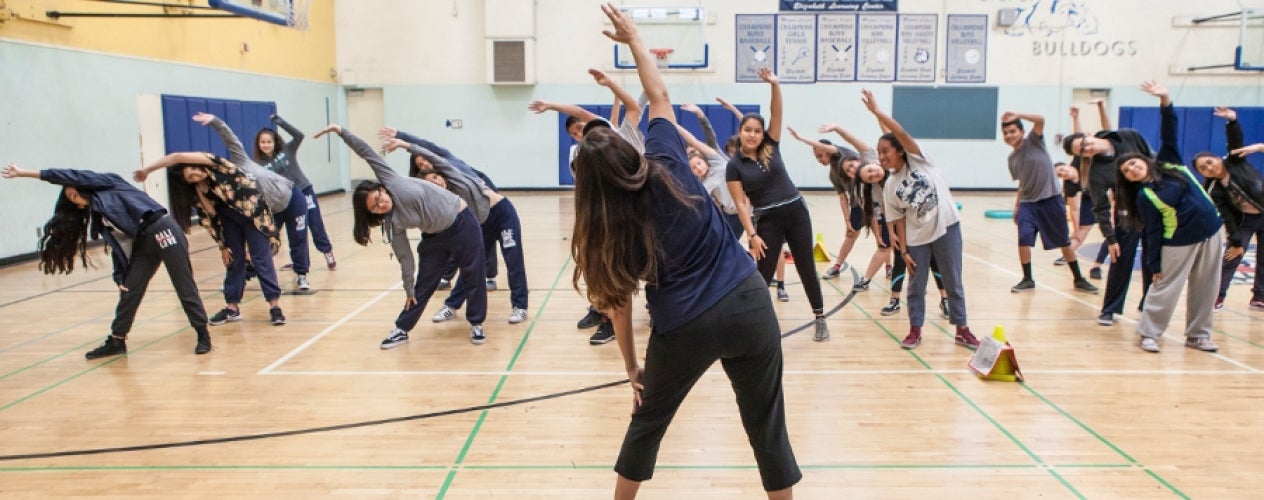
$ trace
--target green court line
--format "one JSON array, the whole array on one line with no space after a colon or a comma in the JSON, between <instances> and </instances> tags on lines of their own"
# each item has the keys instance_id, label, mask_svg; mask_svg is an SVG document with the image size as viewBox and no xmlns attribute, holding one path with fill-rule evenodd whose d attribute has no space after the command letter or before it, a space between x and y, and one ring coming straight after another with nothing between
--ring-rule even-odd
<instances>
[{"instance_id":1,"label":"green court line","mask_svg":"<svg viewBox=\"0 0 1264 500\"><path fill-rule=\"evenodd\" d=\"M1230 334L1222 330L1217 328L1212 330L1226 337L1248 344L1257 348L1264 349L1264 345L1260 344L1248 339L1242 338L1236 335Z\"/></svg>"},{"instance_id":2,"label":"green court line","mask_svg":"<svg viewBox=\"0 0 1264 500\"><path fill-rule=\"evenodd\" d=\"M571 262L572 257L568 256L559 270L553 282L537 310L506 368L504 372L511 372L530 337L539 317L543 312L564 272ZM490 410L482 410L477 420L436 496L436 500L443 499L446 494L470 449ZM495 403L509 375L507 374L501 376L488 400L487 404Z\"/></svg>"},{"instance_id":3,"label":"green court line","mask_svg":"<svg viewBox=\"0 0 1264 500\"><path fill-rule=\"evenodd\" d=\"M1046 466L1045 462L1036 454L1026 446L989 414L963 393L943 375L935 374L936 378L995 427L1003 433L1006 437L1040 466ZM1052 468L1046 468L1046 471L1078 498L1085 499L1086 497ZM882 324L871 316L864 308L853 302L852 305L869 319L892 339L899 342L898 338ZM928 370L933 369L924 359L911 350L907 350L907 353ZM832 288L841 293L840 289L833 283L829 283Z\"/></svg>"},{"instance_id":4,"label":"green court line","mask_svg":"<svg viewBox=\"0 0 1264 500\"><path fill-rule=\"evenodd\" d=\"M0 473L98 471L201 470L216 471L293 470L297 471L310 470L396 470L447 471L455 467L446 465L348 465L344 464L328 465L221 465L210 464L206 465L93 465L0 467ZM807 464L800 464L800 468L814 470L979 470L1012 469L1029 470L1047 467L1036 464ZM608 471L613 469L614 464L581 465L577 464L558 464L554 465L476 465L460 466L464 470L478 471L579 470L593 470ZM655 469L674 470L757 470L757 465L669 465L659 464ZM1134 468L1136 464L1065 464L1046 466L1055 468L1102 469Z\"/></svg>"}]
</instances>

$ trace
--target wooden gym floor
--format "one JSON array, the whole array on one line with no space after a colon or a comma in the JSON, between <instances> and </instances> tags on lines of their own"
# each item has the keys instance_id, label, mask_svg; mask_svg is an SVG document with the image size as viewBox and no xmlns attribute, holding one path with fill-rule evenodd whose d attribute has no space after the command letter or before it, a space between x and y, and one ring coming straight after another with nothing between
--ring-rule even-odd
<instances>
[{"instance_id":1,"label":"wooden gym floor","mask_svg":"<svg viewBox=\"0 0 1264 500\"><path fill-rule=\"evenodd\" d=\"M0 270L0 496L41 498L66 496L199 497L606 498L612 493L616 457L631 406L616 344L588 346L589 330L575 330L587 304L570 286L569 237L573 211L570 193L509 193L521 215L531 291L528 322L508 326L508 292L502 264L501 290L490 293L486 346L471 346L463 317L440 325L429 322L443 295L432 299L409 344L386 352L377 348L402 303L398 268L381 242L363 248L352 243L349 198L341 194L321 200L340 264L333 273L318 265L310 275L316 294L281 298L289 324L271 327L256 283L249 284L241 322L211 328L216 350L205 356L192 354L195 339L161 270L141 309L126 356L86 362L81 356L107 334L116 300L106 257L98 254L96 270L46 278L29 262ZM1019 277L1012 222L983 218L984 209L1009 209L1013 194L961 194L970 326L981 335L1003 324L1028 380L1025 384L980 381L964 369L971 352L954 345L948 323L931 313L924 343L911 353L897 347L908 327L905 313L883 318L878 310L887 303L886 279L848 299L854 274L824 283L827 309L844 304L829 320L831 342L813 343L810 331L785 337L785 387L790 435L805 476L796 491L800 498L878 497L1067 498L1250 498L1264 491L1264 312L1248 310L1249 286L1233 286L1225 310L1216 316L1217 355L1182 347L1183 305L1156 356L1135 347L1139 277L1132 287L1126 318L1107 328L1095 324L1101 297L1075 294L1067 269L1051 265L1058 252L1035 251L1036 292L1020 295L1008 292ZM759 498L763 493L727 381L718 366L693 389L662 444L656 477L641 489L644 498ZM209 314L222 307L220 258L203 230L193 230L193 263ZM807 194L816 228L835 252L843 234L837 199L830 193ZM787 333L811 320L802 289L790 271L790 302L776 305ZM863 269L874 245L865 237L848 260ZM638 346L645 346L648 316L637 307ZM282 283L292 287L293 274L282 272Z\"/></svg>"}]
</instances>

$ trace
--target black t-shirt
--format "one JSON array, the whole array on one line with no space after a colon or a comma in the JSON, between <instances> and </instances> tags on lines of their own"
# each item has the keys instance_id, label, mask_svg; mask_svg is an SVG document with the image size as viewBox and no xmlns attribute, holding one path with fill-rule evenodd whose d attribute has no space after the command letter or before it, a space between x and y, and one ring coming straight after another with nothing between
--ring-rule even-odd
<instances>
[{"instance_id":1,"label":"black t-shirt","mask_svg":"<svg viewBox=\"0 0 1264 500\"><path fill-rule=\"evenodd\" d=\"M753 208L765 207L790 200L800 195L798 190L789 177L780 154L779 143L771 139L765 140L772 145L773 151L771 158L766 165L761 161L749 158L740 152L729 161L726 171L726 181L739 181Z\"/></svg>"},{"instance_id":2,"label":"black t-shirt","mask_svg":"<svg viewBox=\"0 0 1264 500\"><path fill-rule=\"evenodd\" d=\"M1083 189L1078 182L1073 182L1069 180L1063 180L1063 197L1068 200L1080 194Z\"/></svg>"}]
</instances>

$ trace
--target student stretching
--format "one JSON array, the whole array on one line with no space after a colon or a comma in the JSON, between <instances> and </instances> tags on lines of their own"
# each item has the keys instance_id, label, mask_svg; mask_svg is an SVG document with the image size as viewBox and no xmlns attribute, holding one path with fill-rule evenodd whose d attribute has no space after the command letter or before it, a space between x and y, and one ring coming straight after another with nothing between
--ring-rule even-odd
<instances>
[{"instance_id":1,"label":"student stretching","mask_svg":"<svg viewBox=\"0 0 1264 500\"><path fill-rule=\"evenodd\" d=\"M103 344L85 354L87 360L127 353L126 339L146 291L160 264L165 266L187 318L196 333L195 354L206 354L212 347L207 326L208 320L190 264L188 243L183 231L161 205L116 174L65 169L24 170L12 162L0 172L3 178L33 178L62 186L52 217L44 226L38 247L40 269L46 274L71 273L77 256L87 268L87 240L104 238L109 246L113 263L113 279L120 292L114 322Z\"/></svg>"},{"instance_id":2,"label":"student stretching","mask_svg":"<svg viewBox=\"0 0 1264 500\"><path fill-rule=\"evenodd\" d=\"M318 251L323 252L328 270L334 270L337 264L325 226L313 185L303 171L298 162L297 151L304 138L302 131L293 126L276 114L270 116L272 122L287 132L291 137L291 141L285 141L273 128L263 128L256 135L254 143L254 161L291 181L299 189L308 208L306 222L307 229Z\"/></svg>"},{"instance_id":3,"label":"student stretching","mask_svg":"<svg viewBox=\"0 0 1264 500\"><path fill-rule=\"evenodd\" d=\"M1245 159L1246 155L1264 151L1264 144L1244 145L1243 134L1235 111L1227 108L1216 108L1215 114L1226 120L1226 135L1230 154L1223 159L1209 152L1200 153L1193 158L1195 166L1205 179L1203 187L1211 197L1224 221L1228 244L1221 270L1221 280L1215 306L1217 312L1222 309L1229 287L1252 237L1255 237L1257 246L1255 258L1257 269L1264 256L1264 177ZM1258 310L1264 309L1264 276L1257 271L1254 278L1249 308Z\"/></svg>"}]
</instances>

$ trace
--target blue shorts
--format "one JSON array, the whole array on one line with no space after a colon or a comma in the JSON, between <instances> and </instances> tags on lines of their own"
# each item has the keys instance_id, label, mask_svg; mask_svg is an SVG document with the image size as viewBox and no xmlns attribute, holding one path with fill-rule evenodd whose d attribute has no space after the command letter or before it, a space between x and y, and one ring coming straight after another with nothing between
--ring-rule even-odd
<instances>
[{"instance_id":1,"label":"blue shorts","mask_svg":"<svg viewBox=\"0 0 1264 500\"><path fill-rule=\"evenodd\" d=\"M1093 213L1094 205L1090 196L1088 196L1087 192L1082 192L1080 196L1080 208L1078 216L1078 224L1081 226L1091 226L1096 224L1096 220Z\"/></svg>"},{"instance_id":2,"label":"blue shorts","mask_svg":"<svg viewBox=\"0 0 1264 500\"><path fill-rule=\"evenodd\" d=\"M852 206L850 209L850 216L849 218L850 228L854 230L859 231L863 229L863 210L858 206Z\"/></svg>"},{"instance_id":3,"label":"blue shorts","mask_svg":"<svg viewBox=\"0 0 1264 500\"><path fill-rule=\"evenodd\" d=\"M1033 247L1038 232L1045 250L1063 247L1070 245L1069 231L1066 219L1065 203L1061 195L1056 195L1045 199L1033 202L1019 202L1016 217L1018 236L1018 246L1023 247Z\"/></svg>"}]
</instances>

